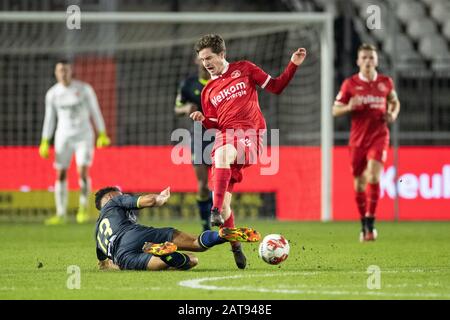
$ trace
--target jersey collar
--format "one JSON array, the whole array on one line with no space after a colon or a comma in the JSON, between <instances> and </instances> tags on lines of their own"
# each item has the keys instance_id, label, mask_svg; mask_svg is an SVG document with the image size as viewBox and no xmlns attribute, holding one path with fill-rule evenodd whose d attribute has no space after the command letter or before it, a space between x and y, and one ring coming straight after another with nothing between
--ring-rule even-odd
<instances>
[{"instance_id":1,"label":"jersey collar","mask_svg":"<svg viewBox=\"0 0 450 320\"><path fill-rule=\"evenodd\" d=\"M216 75L216 76L211 75L211 79L214 80L218 78L227 72L229 68L229 64L225 59L224 64L224 68L221 74L220 75Z\"/></svg>"},{"instance_id":2,"label":"jersey collar","mask_svg":"<svg viewBox=\"0 0 450 320\"><path fill-rule=\"evenodd\" d=\"M358 76L361 81L368 82L372 82L367 78L360 72L359 71ZM375 71L374 79L371 81L376 81L378 76L378 73Z\"/></svg>"}]
</instances>

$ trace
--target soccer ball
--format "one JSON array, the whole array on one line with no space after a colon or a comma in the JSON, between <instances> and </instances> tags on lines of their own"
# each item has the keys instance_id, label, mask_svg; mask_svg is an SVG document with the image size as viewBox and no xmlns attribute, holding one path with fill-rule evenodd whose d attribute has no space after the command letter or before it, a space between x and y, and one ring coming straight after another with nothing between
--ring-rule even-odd
<instances>
[{"instance_id":1,"label":"soccer ball","mask_svg":"<svg viewBox=\"0 0 450 320\"><path fill-rule=\"evenodd\" d=\"M276 234L270 234L266 235L260 244L259 249L259 255L262 260L269 264L275 265L279 264L287 259L289 254L290 247L288 242L282 235Z\"/></svg>"}]
</instances>

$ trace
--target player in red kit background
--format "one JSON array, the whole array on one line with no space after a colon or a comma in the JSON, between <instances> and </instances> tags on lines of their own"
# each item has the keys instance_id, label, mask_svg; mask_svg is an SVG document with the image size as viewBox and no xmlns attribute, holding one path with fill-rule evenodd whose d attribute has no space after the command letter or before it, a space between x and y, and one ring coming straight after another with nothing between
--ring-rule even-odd
<instances>
[{"instance_id":1,"label":"player in red kit background","mask_svg":"<svg viewBox=\"0 0 450 320\"><path fill-rule=\"evenodd\" d=\"M219 35L205 35L197 42L195 49L201 62L211 75L211 79L204 88L202 92L202 102L203 114L199 111L194 112L189 116L195 121L201 121L206 128L218 128L214 146L211 154L213 163L213 207L211 213L211 226L229 227L234 226L234 215L231 209L231 198L234 184L242 181L242 168L255 163L262 150L262 139L266 129L266 123L260 109L256 86L276 94L280 94L295 74L297 68L304 60L306 56L306 50L301 48L294 52L288 65L279 77L273 78L254 64L248 61L241 61L230 63L225 58L226 53L225 42ZM238 268L244 269L246 265L246 259L239 242L231 243L234 256Z\"/></svg>"},{"instance_id":2,"label":"player in red kit background","mask_svg":"<svg viewBox=\"0 0 450 320\"><path fill-rule=\"evenodd\" d=\"M388 124L393 122L397 119L400 109L400 104L391 78L382 74L377 73L378 60L376 48L372 45L362 44L358 50L357 64L359 68L359 73L347 78L342 85L333 107L333 116L339 116L351 113L351 127L349 143L351 160L351 167L354 178L354 185L356 196L356 201L361 220L362 228L360 235L360 241L374 241L378 235L374 225L376 208L380 192L379 180L386 158L389 145L389 131Z\"/></svg>"}]
</instances>

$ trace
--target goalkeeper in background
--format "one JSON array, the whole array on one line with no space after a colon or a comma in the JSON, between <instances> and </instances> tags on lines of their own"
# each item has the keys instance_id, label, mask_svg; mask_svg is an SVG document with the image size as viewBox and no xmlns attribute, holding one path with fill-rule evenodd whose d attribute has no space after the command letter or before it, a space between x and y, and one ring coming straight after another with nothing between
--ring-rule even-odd
<instances>
[{"instance_id":1,"label":"goalkeeper in background","mask_svg":"<svg viewBox=\"0 0 450 320\"><path fill-rule=\"evenodd\" d=\"M194 168L198 184L197 203L202 223L203 230L210 230L210 213L212 206L212 197L211 192L208 187L208 179L209 169L212 163L210 155L211 150L204 152L209 145L214 142L214 137L209 141L205 141L203 137L205 130L202 125L198 126L198 131L193 124L191 131L191 148L192 164ZM177 93L174 112L177 116L188 116L195 111L202 111L201 102L201 93L203 88L210 78L210 75L197 58L196 63L198 67L198 74L190 76L181 82Z\"/></svg>"},{"instance_id":2,"label":"goalkeeper in background","mask_svg":"<svg viewBox=\"0 0 450 320\"><path fill-rule=\"evenodd\" d=\"M89 168L92 164L94 149L94 132L90 120L91 116L95 124L98 134L96 143L99 148L110 145L110 140L106 134L104 120L100 110L95 92L89 84L72 78L72 66L67 60L61 60L56 63L54 72L57 82L47 91L45 99L45 115L39 152L40 156L46 160L49 156L50 141L56 126L54 137L55 155L54 167L56 171L56 178L54 191L56 207L56 215L44 221L48 225L65 224L68 204L68 194L67 173L73 153L75 153L80 188L79 207L76 217L77 223L83 223L89 220L87 209L90 186Z\"/></svg>"}]
</instances>

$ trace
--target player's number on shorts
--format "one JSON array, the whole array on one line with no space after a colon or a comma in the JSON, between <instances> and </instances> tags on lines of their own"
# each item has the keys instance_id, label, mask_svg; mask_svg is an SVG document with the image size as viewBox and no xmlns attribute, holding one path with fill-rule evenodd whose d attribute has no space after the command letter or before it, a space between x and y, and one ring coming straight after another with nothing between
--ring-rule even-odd
<instances>
[{"instance_id":1,"label":"player's number on shorts","mask_svg":"<svg viewBox=\"0 0 450 320\"><path fill-rule=\"evenodd\" d=\"M112 228L111 230L109 219L105 218L100 222L99 229L99 233L97 234L97 238L98 242L105 254L107 254L107 249L109 242L109 238L113 233ZM101 240L100 235L101 233L103 236L103 241Z\"/></svg>"}]
</instances>

